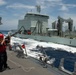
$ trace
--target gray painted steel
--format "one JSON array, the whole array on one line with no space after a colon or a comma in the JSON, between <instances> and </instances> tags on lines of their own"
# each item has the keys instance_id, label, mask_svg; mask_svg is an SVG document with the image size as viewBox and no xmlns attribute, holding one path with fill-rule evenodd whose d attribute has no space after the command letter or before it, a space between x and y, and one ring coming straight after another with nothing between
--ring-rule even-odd
<instances>
[{"instance_id":1,"label":"gray painted steel","mask_svg":"<svg viewBox=\"0 0 76 75\"><path fill-rule=\"evenodd\" d=\"M27 38L36 39L34 40L42 41L51 42L61 44L72 46L76 47L76 39L72 39L60 37L54 36L48 37L50 36L45 36L33 35L29 35L19 34L15 36L26 39Z\"/></svg>"}]
</instances>

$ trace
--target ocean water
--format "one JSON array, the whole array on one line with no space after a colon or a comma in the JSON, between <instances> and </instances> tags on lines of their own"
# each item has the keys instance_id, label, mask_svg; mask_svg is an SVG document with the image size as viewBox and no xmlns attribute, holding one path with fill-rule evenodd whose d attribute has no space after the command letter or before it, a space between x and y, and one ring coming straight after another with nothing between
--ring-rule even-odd
<instances>
[{"instance_id":1,"label":"ocean water","mask_svg":"<svg viewBox=\"0 0 76 75\"><path fill-rule=\"evenodd\" d=\"M27 53L29 55L35 58L36 58L39 52L44 53L48 56L50 56L50 60L51 58L55 58L56 59L54 63L54 66L58 68L60 63L61 58L65 58L64 61L64 68L72 72L74 71L74 64L76 61L76 51L75 53L76 48L75 48L68 46L61 45L57 44L51 43L42 42L31 39L24 39L13 37L11 39L11 44L12 46L14 42L20 43L25 42ZM37 45L42 46L43 46L43 52L41 49L37 50L39 49L35 50L37 49L34 50L34 47L35 49ZM7 35L8 33L8 31L0 31L4 34Z\"/></svg>"},{"instance_id":2,"label":"ocean water","mask_svg":"<svg viewBox=\"0 0 76 75\"><path fill-rule=\"evenodd\" d=\"M10 30L0 30L0 33L4 33L2 34L7 35L9 31Z\"/></svg>"}]
</instances>

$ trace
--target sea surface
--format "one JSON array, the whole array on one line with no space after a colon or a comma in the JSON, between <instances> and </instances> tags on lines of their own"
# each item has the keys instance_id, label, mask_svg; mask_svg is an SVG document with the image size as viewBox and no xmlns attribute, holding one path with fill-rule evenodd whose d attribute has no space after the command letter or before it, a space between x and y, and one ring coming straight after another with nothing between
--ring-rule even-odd
<instances>
[{"instance_id":1,"label":"sea surface","mask_svg":"<svg viewBox=\"0 0 76 75\"><path fill-rule=\"evenodd\" d=\"M0 33L4 33L2 34L7 35L9 31L10 30L0 30Z\"/></svg>"},{"instance_id":2,"label":"sea surface","mask_svg":"<svg viewBox=\"0 0 76 75\"><path fill-rule=\"evenodd\" d=\"M65 49L57 49L50 47L46 47L42 49L45 49L43 51L39 49L39 51L43 52L41 53L46 53L48 57L49 55L51 60L51 58L54 58L57 60L54 62L54 66L58 68L60 63L61 58L65 58L64 61L64 68L72 72L74 71L74 64L76 61L76 53L69 52L64 50ZM0 32L6 35L8 34L9 30L5 30L7 31L3 30L1 31Z\"/></svg>"}]
</instances>

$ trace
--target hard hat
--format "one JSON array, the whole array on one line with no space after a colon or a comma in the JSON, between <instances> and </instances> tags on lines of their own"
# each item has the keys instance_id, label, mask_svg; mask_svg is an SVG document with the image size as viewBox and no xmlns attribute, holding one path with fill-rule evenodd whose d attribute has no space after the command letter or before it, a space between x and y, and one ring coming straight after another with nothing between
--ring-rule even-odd
<instances>
[{"instance_id":1,"label":"hard hat","mask_svg":"<svg viewBox=\"0 0 76 75\"><path fill-rule=\"evenodd\" d=\"M2 34L0 34L0 38L4 38L4 35Z\"/></svg>"}]
</instances>

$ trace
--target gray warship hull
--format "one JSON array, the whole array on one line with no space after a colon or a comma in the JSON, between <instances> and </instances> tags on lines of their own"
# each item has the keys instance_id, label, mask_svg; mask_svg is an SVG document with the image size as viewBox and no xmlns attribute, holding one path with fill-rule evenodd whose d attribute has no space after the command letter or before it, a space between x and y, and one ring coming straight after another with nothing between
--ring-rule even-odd
<instances>
[{"instance_id":1,"label":"gray warship hull","mask_svg":"<svg viewBox=\"0 0 76 75\"><path fill-rule=\"evenodd\" d=\"M76 47L76 39L64 38L65 37L52 36L48 37L50 36L46 36L36 35L28 35L22 34L18 34L15 36L26 39L28 38L40 41L51 42L55 43L60 44L71 46Z\"/></svg>"}]
</instances>

